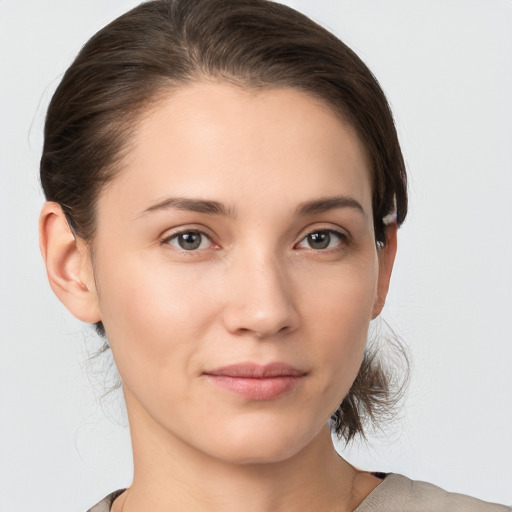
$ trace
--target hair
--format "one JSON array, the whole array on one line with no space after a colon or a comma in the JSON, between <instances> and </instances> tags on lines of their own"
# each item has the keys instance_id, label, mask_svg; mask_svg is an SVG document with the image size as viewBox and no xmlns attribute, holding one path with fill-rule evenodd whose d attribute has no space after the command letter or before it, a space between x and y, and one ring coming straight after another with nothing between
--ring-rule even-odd
<instances>
[{"instance_id":1,"label":"hair","mask_svg":"<svg viewBox=\"0 0 512 512\"><path fill-rule=\"evenodd\" d=\"M142 4L116 19L97 33L86 43L64 75L49 105L44 132L44 144L40 167L41 182L47 200L59 203L75 236L92 244L95 232L95 214L97 199L102 188L122 170L123 156L129 152L131 138L141 119L164 95L186 84L204 80L226 82L247 88L266 89L280 87L296 88L318 98L354 128L365 149L369 161L372 189L372 207L376 244L380 247L386 244L385 217L396 214L398 226L404 221L407 211L407 188L405 167L391 111L385 96L375 77L357 55L335 36L302 14L286 6L266 0L152 0ZM376 419L378 413L391 399L389 377L374 354L367 350L359 373L348 395L330 420L333 430L348 442L358 433L364 435L364 418ZM101 322L96 324L97 332L104 337L105 331Z\"/></svg>"}]
</instances>

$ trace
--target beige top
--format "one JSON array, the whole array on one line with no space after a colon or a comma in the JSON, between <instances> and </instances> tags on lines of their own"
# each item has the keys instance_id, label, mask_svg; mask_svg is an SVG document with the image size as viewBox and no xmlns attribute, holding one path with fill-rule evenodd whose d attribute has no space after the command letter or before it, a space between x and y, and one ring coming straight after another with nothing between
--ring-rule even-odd
<instances>
[{"instance_id":1,"label":"beige top","mask_svg":"<svg viewBox=\"0 0 512 512\"><path fill-rule=\"evenodd\" d=\"M367 497L353 512L512 512L511 507L485 502L465 495L448 492L434 485L420 481L414 481L404 476L397 474L389 474Z\"/></svg>"},{"instance_id":2,"label":"beige top","mask_svg":"<svg viewBox=\"0 0 512 512\"><path fill-rule=\"evenodd\" d=\"M506 506L485 502L468 496L455 493L449 493L438 487L428 483L419 481L413 481L399 474L389 474L367 497L353 512L512 512L512 508ZM110 512L111 504L124 490L120 490L109 495L96 505L87 512Z\"/></svg>"}]
</instances>

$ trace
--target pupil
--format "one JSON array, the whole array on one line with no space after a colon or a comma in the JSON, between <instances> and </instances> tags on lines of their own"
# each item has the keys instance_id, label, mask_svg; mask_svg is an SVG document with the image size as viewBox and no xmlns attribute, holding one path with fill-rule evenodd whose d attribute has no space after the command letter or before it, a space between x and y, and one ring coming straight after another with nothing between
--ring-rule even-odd
<instances>
[{"instance_id":1,"label":"pupil","mask_svg":"<svg viewBox=\"0 0 512 512\"><path fill-rule=\"evenodd\" d=\"M330 243L330 233L323 231L325 232L319 232L308 235L308 240L311 247L315 249L324 249L328 247Z\"/></svg>"},{"instance_id":2,"label":"pupil","mask_svg":"<svg viewBox=\"0 0 512 512\"><path fill-rule=\"evenodd\" d=\"M180 235L178 241L181 248L187 250L191 250L196 249L200 246L201 242L201 234L194 232L185 233Z\"/></svg>"}]
</instances>

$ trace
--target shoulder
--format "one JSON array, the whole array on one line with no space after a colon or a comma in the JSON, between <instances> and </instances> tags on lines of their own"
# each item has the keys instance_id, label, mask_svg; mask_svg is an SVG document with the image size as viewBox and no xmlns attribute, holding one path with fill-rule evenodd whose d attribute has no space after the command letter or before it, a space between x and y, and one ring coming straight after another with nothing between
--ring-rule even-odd
<instances>
[{"instance_id":1,"label":"shoulder","mask_svg":"<svg viewBox=\"0 0 512 512\"><path fill-rule=\"evenodd\" d=\"M119 495L123 493L125 489L121 489L108 495L102 500L87 511L88 512L110 512L111 507L113 502Z\"/></svg>"},{"instance_id":2,"label":"shoulder","mask_svg":"<svg viewBox=\"0 0 512 512\"><path fill-rule=\"evenodd\" d=\"M389 474L383 481L357 508L354 512L477 512L512 512L511 507L485 502L465 495L448 492L434 485L420 481L415 481L398 474Z\"/></svg>"}]
</instances>

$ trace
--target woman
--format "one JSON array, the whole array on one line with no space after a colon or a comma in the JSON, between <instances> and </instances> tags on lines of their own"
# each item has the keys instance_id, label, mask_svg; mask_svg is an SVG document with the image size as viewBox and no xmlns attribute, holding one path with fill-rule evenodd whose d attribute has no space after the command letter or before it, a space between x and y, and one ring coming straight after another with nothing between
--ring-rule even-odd
<instances>
[{"instance_id":1,"label":"woman","mask_svg":"<svg viewBox=\"0 0 512 512\"><path fill-rule=\"evenodd\" d=\"M130 489L110 495L92 510L366 510L508 510L395 475L372 474L355 469L337 455L331 443L331 428L346 441L363 432L364 415L372 417L389 397L385 373L371 355L363 357L370 320L378 316L384 305L396 249L396 232L407 212L405 169L386 98L368 69L344 44L300 14L274 3L222 1L148 2L119 18L91 39L68 70L54 96L48 112L40 173L47 200L40 221L41 246L52 290L77 318L96 325L111 347L122 380L132 438L135 473Z\"/></svg>"}]
</instances>

